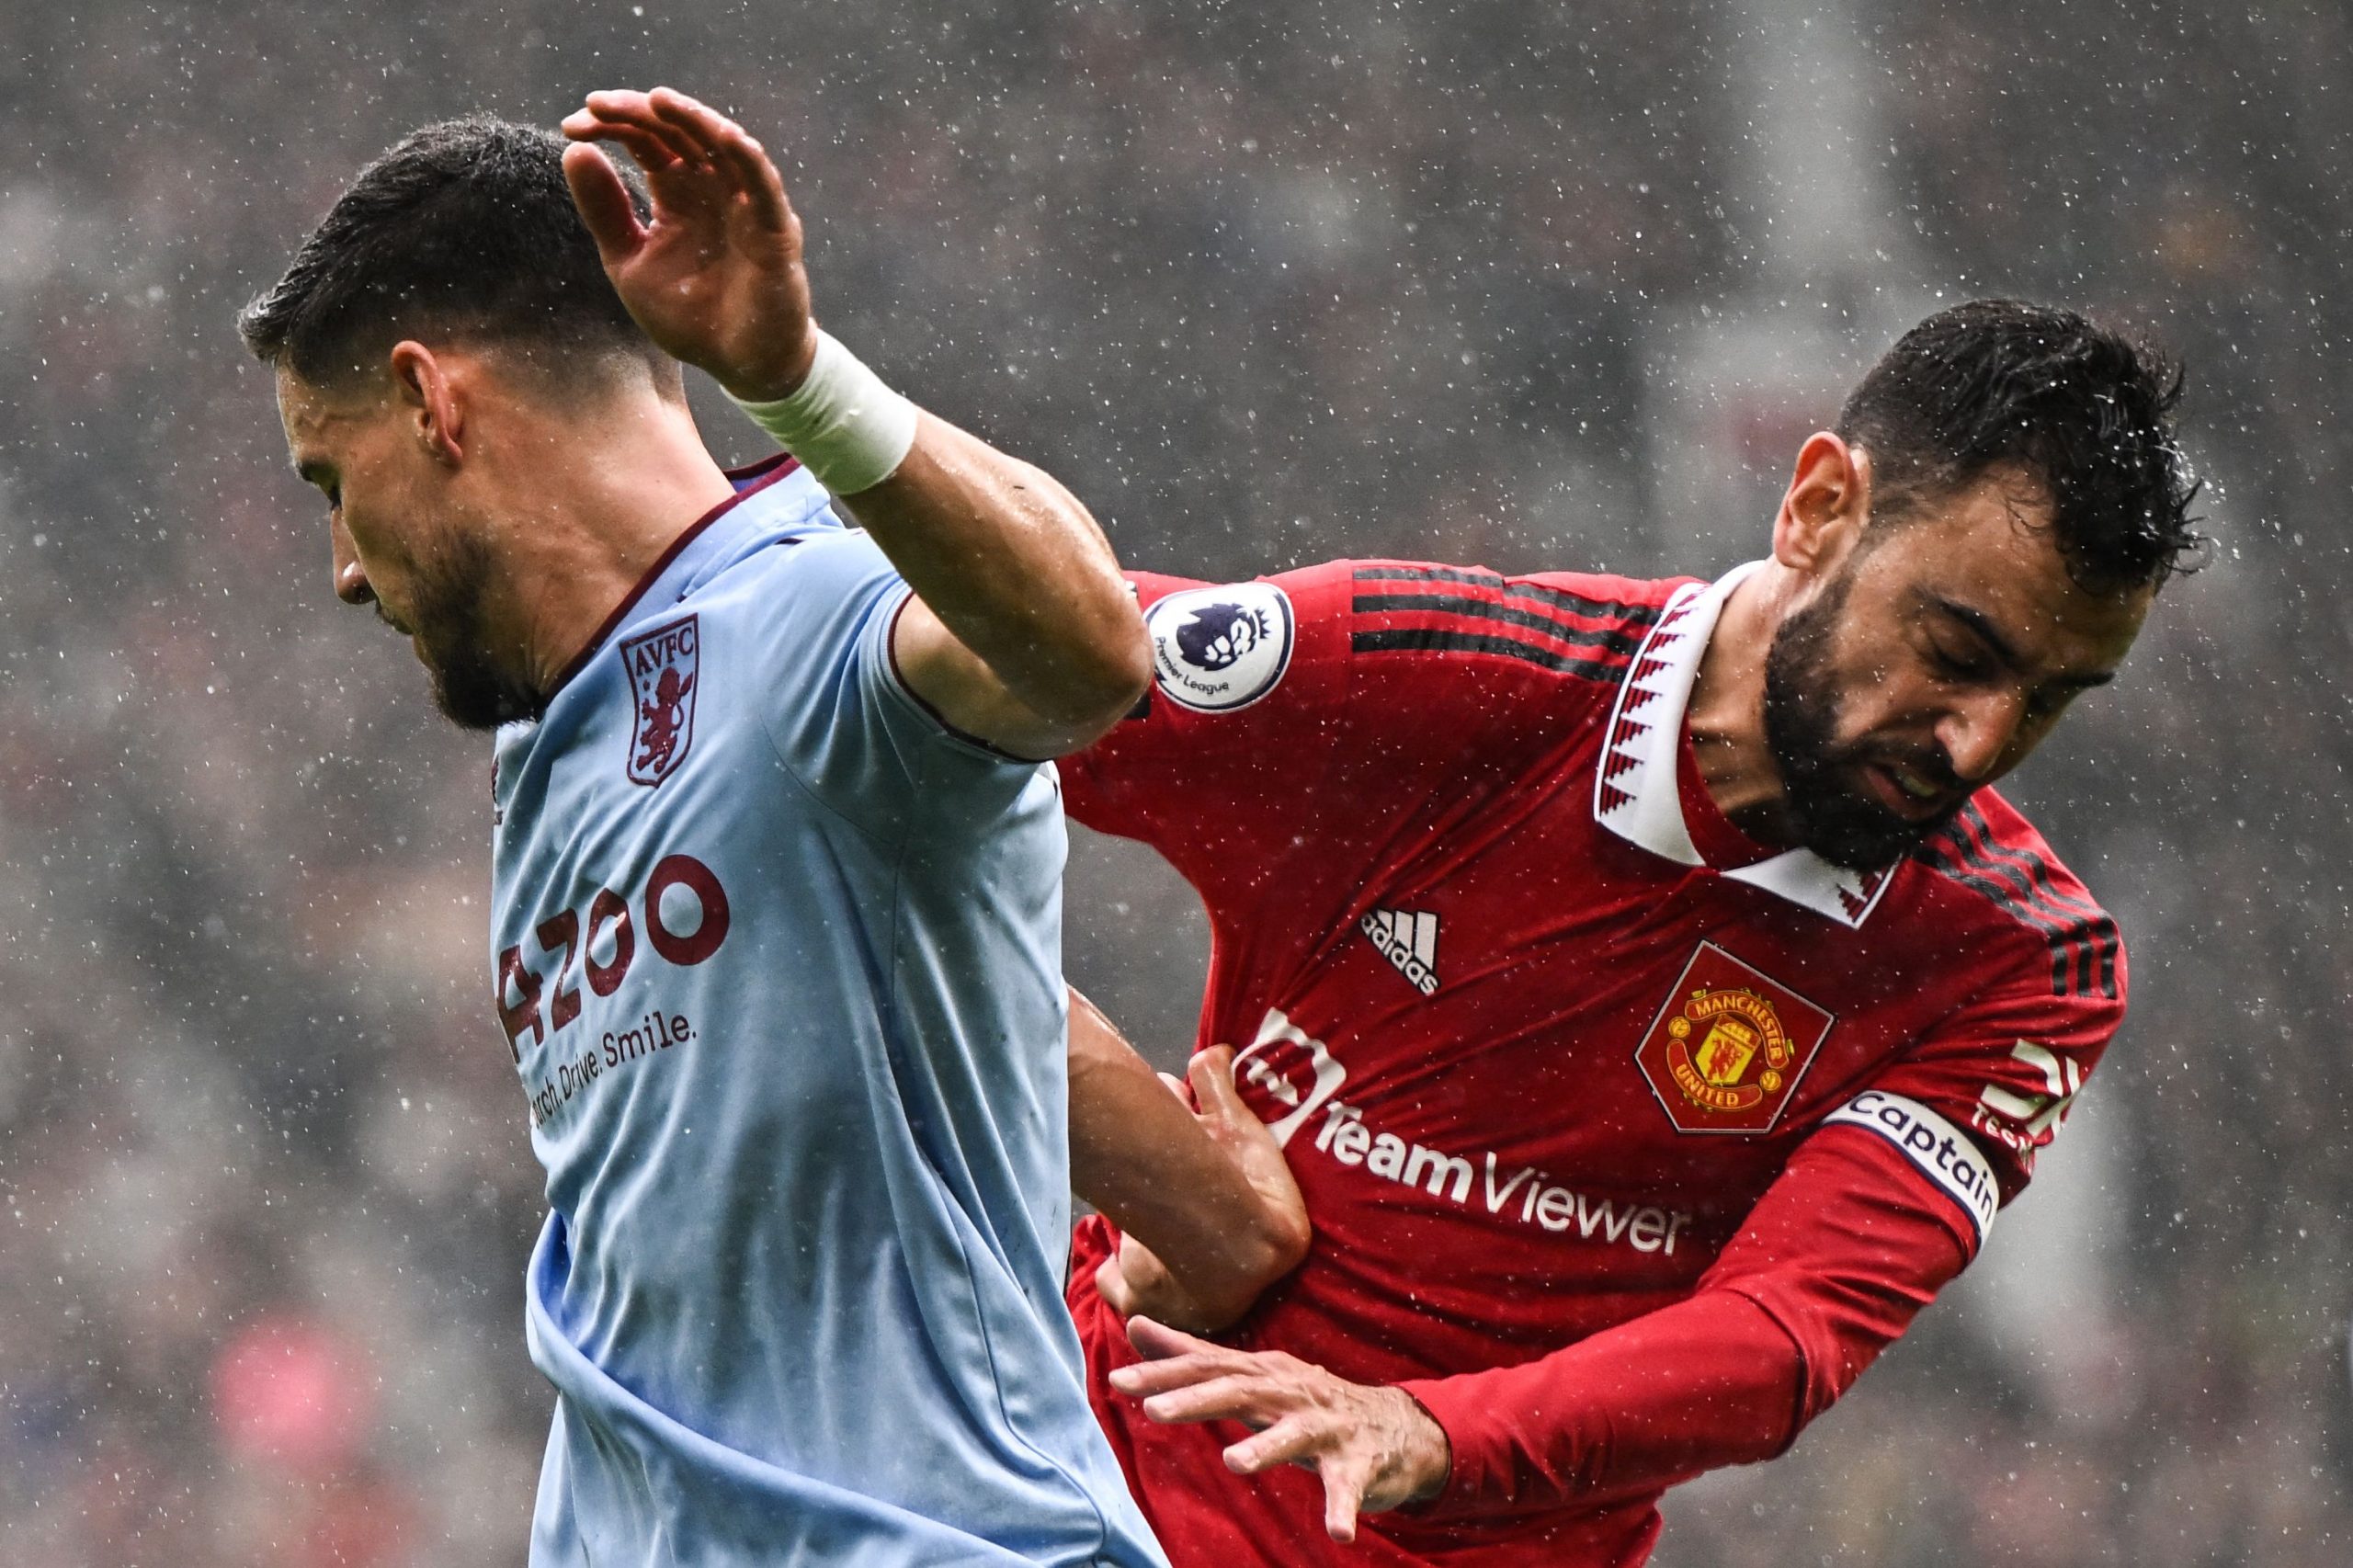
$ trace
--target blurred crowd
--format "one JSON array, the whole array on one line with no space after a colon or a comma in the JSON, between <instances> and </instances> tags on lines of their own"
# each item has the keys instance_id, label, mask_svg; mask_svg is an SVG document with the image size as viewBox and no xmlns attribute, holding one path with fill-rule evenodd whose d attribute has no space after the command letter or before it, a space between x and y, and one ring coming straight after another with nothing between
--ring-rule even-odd
<instances>
[{"instance_id":1,"label":"blurred crowd","mask_svg":"<svg viewBox=\"0 0 2353 1568\"><path fill-rule=\"evenodd\" d=\"M640 4L569 0L344 8L315 0L0 6L0 1563L58 1568L371 1568L517 1562L551 1399L523 1354L519 1275L541 1206L522 1100L486 1009L487 745L439 724L401 641L331 598L321 506L289 475L267 375L244 360L231 324L364 160L415 123L477 108L551 124L589 87L671 82L738 113L788 165L827 324L922 402L1053 470L1095 507L1130 563L1222 578L1347 553L1709 574L1758 550L1784 432L1828 422L1838 386L1938 300L2008 291L2087 306L2160 336L2188 360L2187 445L2210 480L2206 569L2168 590L2119 689L2086 702L2012 791L2120 918L2134 958L2134 1010L2076 1119L1973 1275L1783 1460L1706 1480L1670 1498L1663 1568L1814 1564L2338 1564L2353 1559L2347 1100L2353 1083L2347 706L2353 386L2353 17L2330 0L2228 7L2165 0L1952 0L1935 7L1631 0ZM1137 850L1081 835L1071 884L1071 972L1165 1062L1188 1040L1205 941L1189 893ZM1815 106L1770 93L1793 60L1836 74L1845 185L1790 149ZM1780 394L1711 350L1728 322L1807 364ZM1744 376L1746 423L1690 419L1693 393ZM1662 474L1721 473L1728 515L1695 516ZM714 446L749 459L757 438L703 398ZM1799 239L1828 215L1843 261Z\"/></svg>"}]
</instances>

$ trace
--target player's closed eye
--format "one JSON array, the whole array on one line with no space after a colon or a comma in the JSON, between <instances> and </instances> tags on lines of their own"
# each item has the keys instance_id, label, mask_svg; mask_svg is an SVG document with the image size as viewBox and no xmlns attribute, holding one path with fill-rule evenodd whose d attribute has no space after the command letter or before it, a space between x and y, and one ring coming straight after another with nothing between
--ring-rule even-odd
<instances>
[{"instance_id":1,"label":"player's closed eye","mask_svg":"<svg viewBox=\"0 0 2353 1568\"><path fill-rule=\"evenodd\" d=\"M2043 722L2056 719L2084 688L2079 686L2040 687L2029 698L2025 713L2029 722Z\"/></svg>"},{"instance_id":2,"label":"player's closed eye","mask_svg":"<svg viewBox=\"0 0 2353 1568\"><path fill-rule=\"evenodd\" d=\"M1958 681L1983 681L1995 673L1994 662L1981 653L1963 653L1933 637L1929 642L1930 661L1943 678Z\"/></svg>"}]
</instances>

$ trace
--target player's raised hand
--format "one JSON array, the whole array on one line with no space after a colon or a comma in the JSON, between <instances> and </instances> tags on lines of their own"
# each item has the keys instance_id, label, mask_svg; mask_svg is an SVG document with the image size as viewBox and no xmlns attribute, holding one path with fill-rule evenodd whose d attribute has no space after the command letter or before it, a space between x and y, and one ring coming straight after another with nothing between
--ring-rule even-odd
<instances>
[{"instance_id":1,"label":"player's raised hand","mask_svg":"<svg viewBox=\"0 0 2353 1568\"><path fill-rule=\"evenodd\" d=\"M757 142L733 121L688 96L659 86L652 92L595 92L561 127L578 144L565 151L564 171L574 199L620 296L638 323L661 349L708 372L731 392L748 401L771 401L788 395L807 373L817 346L798 222L776 168ZM644 172L654 208L650 221L641 221L616 168L595 142L608 140L623 146Z\"/></svg>"},{"instance_id":2,"label":"player's raised hand","mask_svg":"<svg viewBox=\"0 0 2353 1568\"><path fill-rule=\"evenodd\" d=\"M1294 1261L1304 1253L1312 1230L1304 1200L1281 1151L1265 1124L1240 1097L1234 1082L1233 1048L1220 1044L1196 1053L1188 1067L1188 1080L1160 1076L1215 1144L1227 1154L1261 1201L1259 1224L1283 1233L1285 1252ZM1205 1334L1226 1327L1248 1309L1249 1301L1201 1301L1181 1284L1145 1244L1130 1233L1122 1236L1120 1251L1097 1269L1095 1283L1106 1301L1124 1318L1139 1314Z\"/></svg>"},{"instance_id":3,"label":"player's raised hand","mask_svg":"<svg viewBox=\"0 0 2353 1568\"><path fill-rule=\"evenodd\" d=\"M1224 1463L1238 1474L1256 1474L1288 1462L1316 1471L1324 1487L1326 1534L1341 1543L1354 1540L1359 1513L1383 1511L1439 1492L1451 1468L1451 1452L1445 1432L1417 1401L1399 1388L1356 1384L1283 1352L1250 1352L1217 1346L1140 1316L1129 1322L1130 1341L1145 1360L1110 1372L1113 1389L1142 1401L1145 1414L1154 1421L1176 1424L1233 1419L1255 1428L1255 1435L1223 1449Z\"/></svg>"}]
</instances>

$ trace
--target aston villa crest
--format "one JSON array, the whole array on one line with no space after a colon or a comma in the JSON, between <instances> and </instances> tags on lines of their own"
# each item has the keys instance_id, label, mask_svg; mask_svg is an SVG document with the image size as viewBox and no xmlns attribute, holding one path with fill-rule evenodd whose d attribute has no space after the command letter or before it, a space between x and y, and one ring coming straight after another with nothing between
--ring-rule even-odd
<instances>
[{"instance_id":1,"label":"aston villa crest","mask_svg":"<svg viewBox=\"0 0 2353 1568\"><path fill-rule=\"evenodd\" d=\"M691 744L699 670L699 631L697 616L691 615L624 641L620 647L633 704L634 717L626 774L633 783L658 786L682 762Z\"/></svg>"}]
</instances>

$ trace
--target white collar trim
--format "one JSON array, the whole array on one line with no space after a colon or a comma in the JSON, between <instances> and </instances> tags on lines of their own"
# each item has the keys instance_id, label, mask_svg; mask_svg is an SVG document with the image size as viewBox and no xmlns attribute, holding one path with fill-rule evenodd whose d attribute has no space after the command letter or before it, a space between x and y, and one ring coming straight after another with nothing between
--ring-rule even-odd
<instances>
[{"instance_id":1,"label":"white collar trim","mask_svg":"<svg viewBox=\"0 0 2353 1568\"><path fill-rule=\"evenodd\" d=\"M1636 654L1612 711L1597 778L1594 812L1598 823L1645 850L1687 866L1704 865L1685 818L1676 773L1688 701L1705 649L1729 596L1764 562L1753 562L1735 568L1711 585L1688 584L1671 597ZM1801 847L1722 874L1768 892L1854 928L1863 925L1892 880L1892 869L1861 873L1836 866Z\"/></svg>"}]
</instances>

